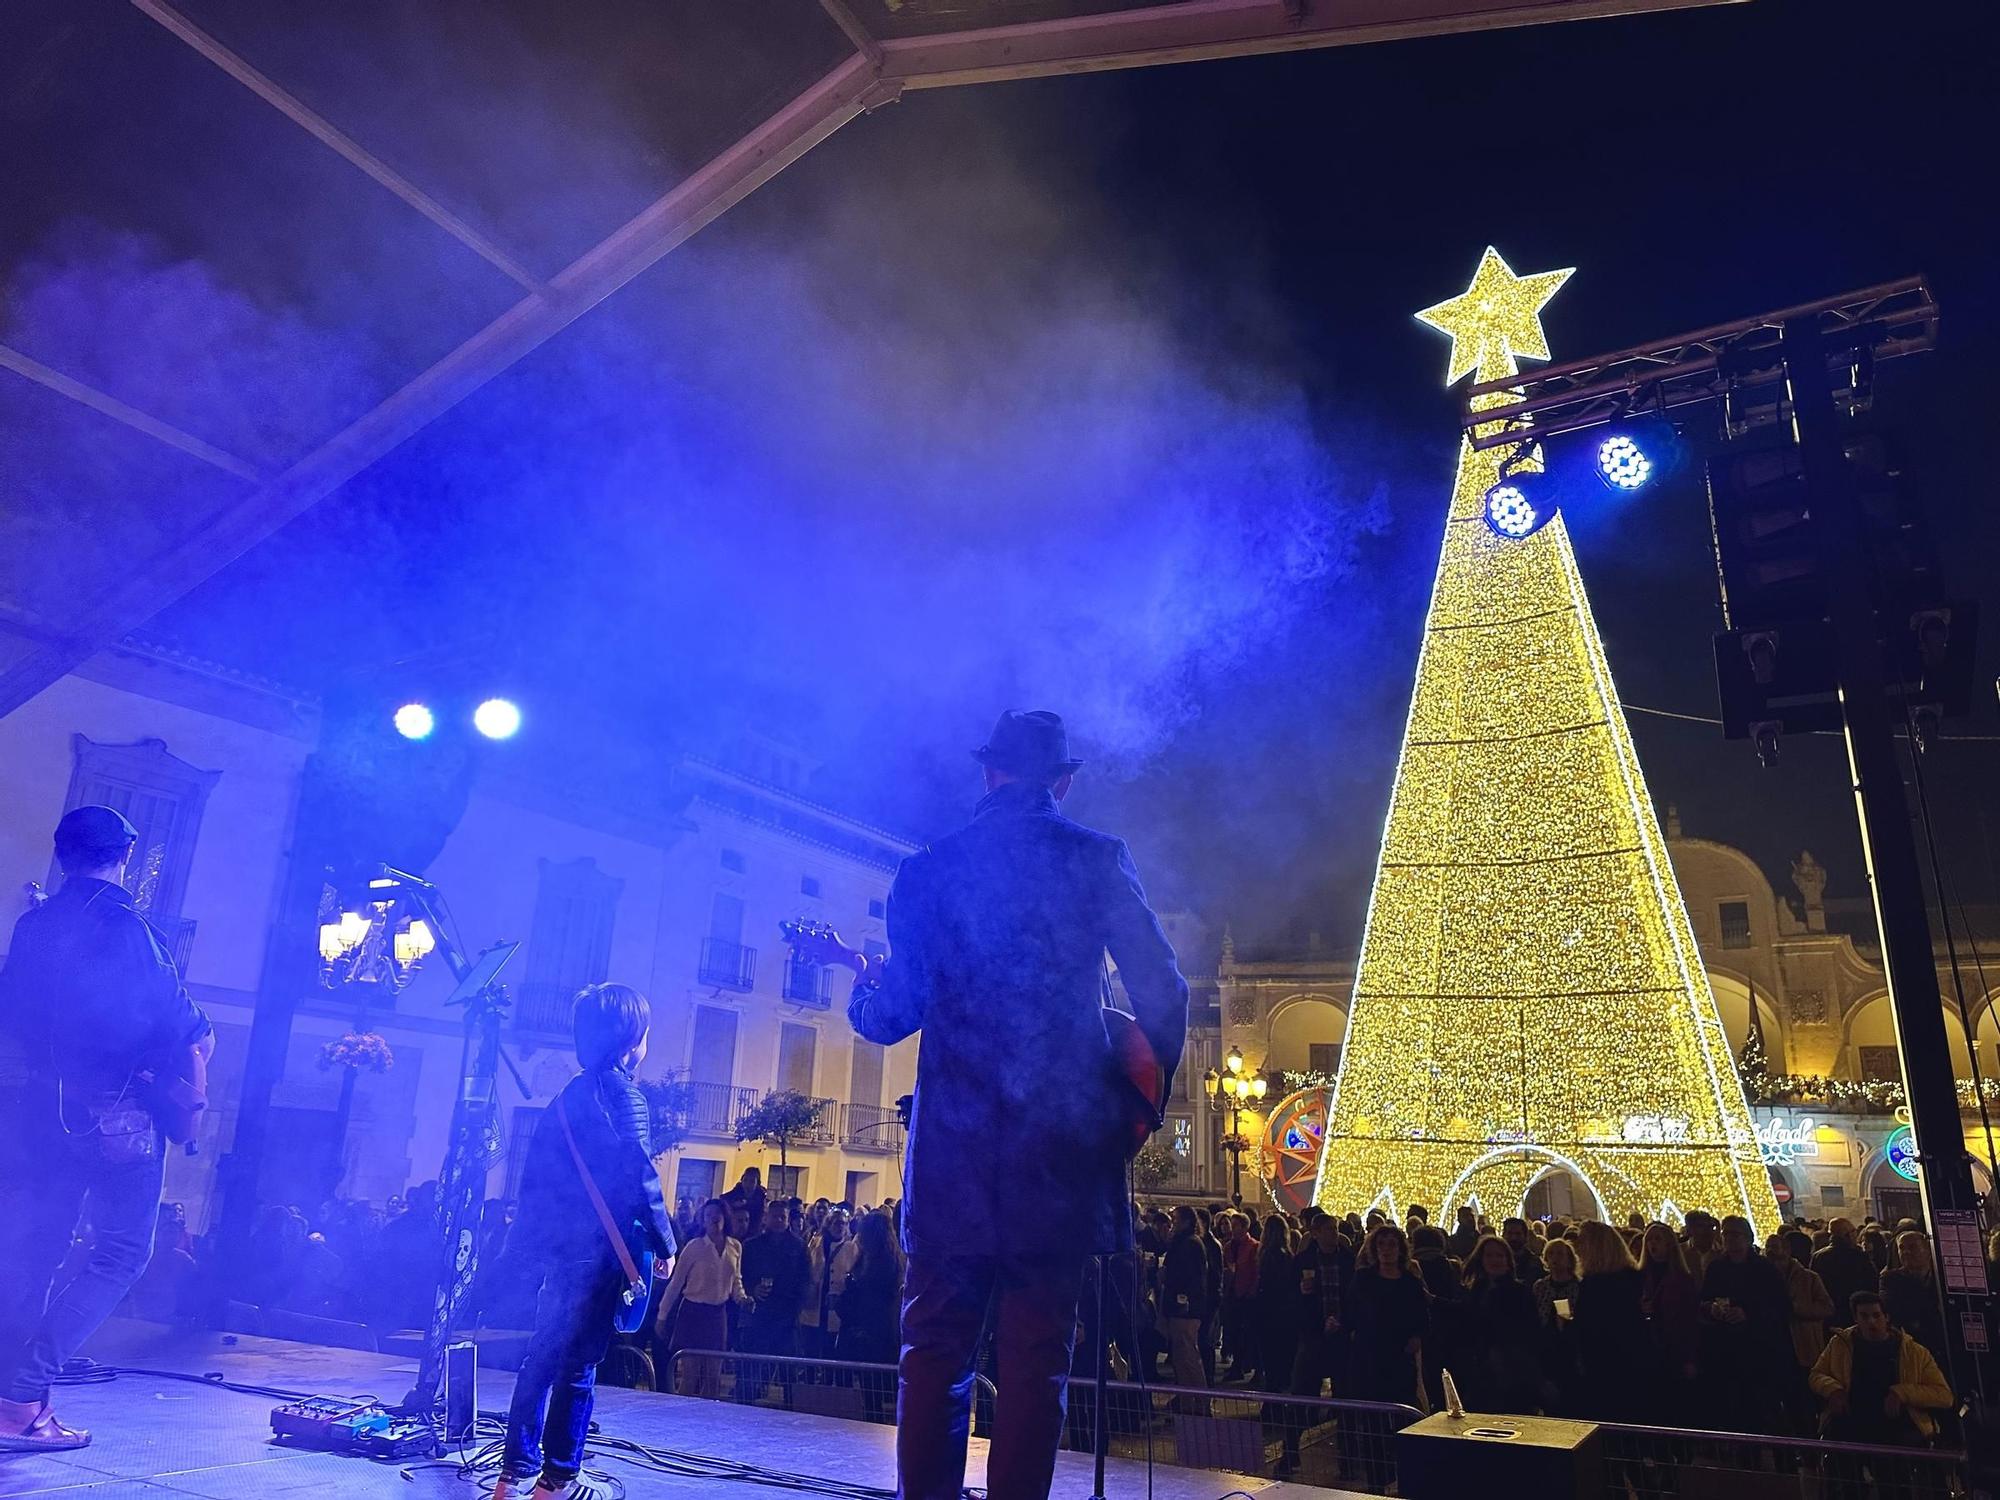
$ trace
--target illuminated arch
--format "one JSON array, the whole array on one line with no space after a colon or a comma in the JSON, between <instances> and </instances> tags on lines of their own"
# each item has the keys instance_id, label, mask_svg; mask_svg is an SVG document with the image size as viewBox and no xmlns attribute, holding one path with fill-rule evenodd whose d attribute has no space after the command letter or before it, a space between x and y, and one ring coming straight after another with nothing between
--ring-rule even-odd
<instances>
[{"instance_id":1,"label":"illuminated arch","mask_svg":"<svg viewBox=\"0 0 2000 1500\"><path fill-rule=\"evenodd\" d=\"M1509 1211L1517 1215L1525 1201L1528 1189L1554 1169L1565 1169L1584 1185L1596 1206L1599 1218L1608 1223L1612 1222L1611 1215L1592 1176L1573 1160L1547 1148L1527 1143L1509 1143L1495 1148L1476 1158L1464 1168L1449 1189L1439 1210L1442 1221L1449 1221L1468 1182L1485 1168L1509 1159L1541 1161L1544 1165L1530 1176Z\"/></svg>"}]
</instances>

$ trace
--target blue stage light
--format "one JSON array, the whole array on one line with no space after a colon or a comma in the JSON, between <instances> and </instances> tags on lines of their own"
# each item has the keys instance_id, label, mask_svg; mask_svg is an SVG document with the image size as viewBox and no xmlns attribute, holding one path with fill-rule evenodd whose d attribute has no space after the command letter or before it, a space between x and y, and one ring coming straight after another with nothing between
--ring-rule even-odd
<instances>
[{"instance_id":1,"label":"blue stage light","mask_svg":"<svg viewBox=\"0 0 2000 1500\"><path fill-rule=\"evenodd\" d=\"M1606 436L1597 447L1596 470L1599 478L1606 486L1615 490L1629 492L1644 487L1654 476L1658 462L1632 434L1621 431Z\"/></svg>"},{"instance_id":2,"label":"blue stage light","mask_svg":"<svg viewBox=\"0 0 2000 1500\"><path fill-rule=\"evenodd\" d=\"M481 734L490 739L508 739L518 732L522 723L522 712L516 704L504 698L492 698L480 703L474 711L474 725Z\"/></svg>"},{"instance_id":3,"label":"blue stage light","mask_svg":"<svg viewBox=\"0 0 2000 1500\"><path fill-rule=\"evenodd\" d=\"M423 740L431 734L435 727L435 719L431 710L424 704L412 702L398 708L393 717L394 726L399 734L409 740Z\"/></svg>"},{"instance_id":4,"label":"blue stage light","mask_svg":"<svg viewBox=\"0 0 2000 1500\"><path fill-rule=\"evenodd\" d=\"M1483 515L1490 528L1501 536L1512 540L1526 537L1542 524L1544 517L1532 499L1520 485L1510 480L1505 480L1489 489L1484 498Z\"/></svg>"}]
</instances>

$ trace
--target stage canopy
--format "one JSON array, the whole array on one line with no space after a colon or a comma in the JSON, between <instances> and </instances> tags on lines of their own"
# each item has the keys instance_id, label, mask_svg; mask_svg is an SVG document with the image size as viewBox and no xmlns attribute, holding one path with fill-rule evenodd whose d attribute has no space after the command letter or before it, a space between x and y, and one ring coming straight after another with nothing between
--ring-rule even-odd
<instances>
[{"instance_id":1,"label":"stage canopy","mask_svg":"<svg viewBox=\"0 0 2000 1500\"><path fill-rule=\"evenodd\" d=\"M1714 0L1197 0L1161 5L1065 0L326 0L12 0L0 22L0 100L11 151L0 222L0 265L10 281L51 225L100 224L153 237L171 249L171 265L132 276L130 297L91 310L92 339L55 339L26 306L56 320L68 288L11 284L0 383L0 711L10 712L88 657L114 645L537 348L849 121L919 89L1364 43L1685 7ZM174 277L218 276L268 314L258 345L219 370L192 357L228 331L176 317L189 304L227 320L229 298L177 299ZM333 308L356 339L322 336Z\"/></svg>"}]
</instances>

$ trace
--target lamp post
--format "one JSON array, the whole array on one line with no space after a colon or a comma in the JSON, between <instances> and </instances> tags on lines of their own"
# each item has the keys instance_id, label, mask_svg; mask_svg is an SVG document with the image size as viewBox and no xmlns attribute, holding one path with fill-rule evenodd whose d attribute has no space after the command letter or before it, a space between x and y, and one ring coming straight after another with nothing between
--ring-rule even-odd
<instances>
[{"instance_id":1,"label":"lamp post","mask_svg":"<svg viewBox=\"0 0 2000 1500\"><path fill-rule=\"evenodd\" d=\"M1239 1050L1232 1046L1224 1059L1222 1070L1210 1069L1205 1076L1210 1097L1216 1105L1229 1111L1230 1121L1229 1137L1225 1144L1232 1157L1232 1204L1240 1203L1241 1160L1244 1146L1240 1131L1240 1114L1267 1095L1269 1083L1261 1071L1245 1075L1244 1060Z\"/></svg>"}]
</instances>

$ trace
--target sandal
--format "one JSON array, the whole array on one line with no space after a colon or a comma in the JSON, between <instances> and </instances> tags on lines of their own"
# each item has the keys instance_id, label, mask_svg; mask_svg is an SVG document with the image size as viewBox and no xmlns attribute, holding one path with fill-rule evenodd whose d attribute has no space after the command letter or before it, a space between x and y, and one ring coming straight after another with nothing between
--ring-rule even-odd
<instances>
[{"instance_id":1,"label":"sandal","mask_svg":"<svg viewBox=\"0 0 2000 1500\"><path fill-rule=\"evenodd\" d=\"M0 1439L0 1452L50 1452L80 1449L88 1445L91 1439L89 1432L66 1428L53 1416L48 1401L37 1404L0 1401Z\"/></svg>"}]
</instances>

